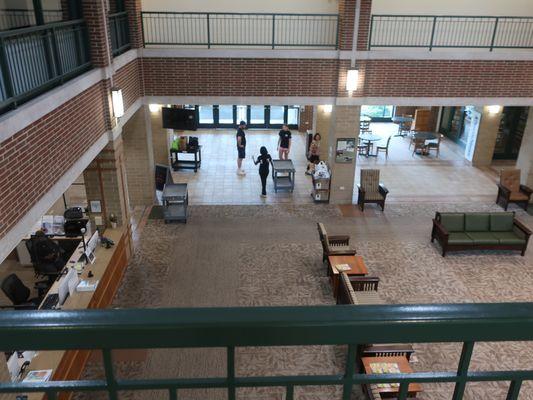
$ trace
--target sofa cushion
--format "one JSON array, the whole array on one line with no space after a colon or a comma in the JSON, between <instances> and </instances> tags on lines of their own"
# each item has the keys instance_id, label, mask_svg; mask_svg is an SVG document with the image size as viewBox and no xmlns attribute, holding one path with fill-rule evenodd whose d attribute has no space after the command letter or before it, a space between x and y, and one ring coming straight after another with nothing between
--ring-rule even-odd
<instances>
[{"instance_id":1,"label":"sofa cushion","mask_svg":"<svg viewBox=\"0 0 533 400\"><path fill-rule=\"evenodd\" d=\"M378 304L385 304L381 297L379 295L377 291L355 291L355 296L357 300L357 304L365 305Z\"/></svg>"},{"instance_id":2,"label":"sofa cushion","mask_svg":"<svg viewBox=\"0 0 533 400\"><path fill-rule=\"evenodd\" d=\"M488 232L490 229L490 213L465 213L465 231L470 232Z\"/></svg>"},{"instance_id":3,"label":"sofa cushion","mask_svg":"<svg viewBox=\"0 0 533 400\"><path fill-rule=\"evenodd\" d=\"M473 240L474 244L479 245L495 245L499 244L499 239L490 232L466 232L467 235Z\"/></svg>"},{"instance_id":4,"label":"sofa cushion","mask_svg":"<svg viewBox=\"0 0 533 400\"><path fill-rule=\"evenodd\" d=\"M493 235L499 240L499 244L504 245L522 245L526 242L524 238L519 237L516 233L512 232L492 232Z\"/></svg>"},{"instance_id":5,"label":"sofa cushion","mask_svg":"<svg viewBox=\"0 0 533 400\"><path fill-rule=\"evenodd\" d=\"M440 222L448 232L464 232L464 213L440 213Z\"/></svg>"},{"instance_id":6,"label":"sofa cushion","mask_svg":"<svg viewBox=\"0 0 533 400\"><path fill-rule=\"evenodd\" d=\"M505 213L495 213L491 214L490 219L490 230L493 232L508 232L513 230L514 213L510 212Z\"/></svg>"},{"instance_id":7,"label":"sofa cushion","mask_svg":"<svg viewBox=\"0 0 533 400\"><path fill-rule=\"evenodd\" d=\"M473 240L466 233L460 232L453 232L449 234L448 240L448 244L455 245L473 245Z\"/></svg>"}]
</instances>

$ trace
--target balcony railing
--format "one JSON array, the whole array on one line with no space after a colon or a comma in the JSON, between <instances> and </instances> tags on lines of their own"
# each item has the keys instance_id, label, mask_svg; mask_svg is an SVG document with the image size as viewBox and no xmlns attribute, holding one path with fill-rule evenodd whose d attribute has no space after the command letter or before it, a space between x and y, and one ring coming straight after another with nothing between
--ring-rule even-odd
<instances>
[{"instance_id":1,"label":"balcony railing","mask_svg":"<svg viewBox=\"0 0 533 400\"><path fill-rule=\"evenodd\" d=\"M290 47L301 48L327 48L336 49L338 44L338 14L273 14L251 13L193 13L171 12L142 12L143 33L144 45L205 46L209 48L216 46L234 46L284 48Z\"/></svg>"},{"instance_id":2,"label":"balcony railing","mask_svg":"<svg viewBox=\"0 0 533 400\"><path fill-rule=\"evenodd\" d=\"M36 25L35 11L26 9L0 9L0 30L7 30L19 27L23 27ZM44 22L49 23L61 21L63 18L63 12L61 9L57 10L51 9L42 10Z\"/></svg>"},{"instance_id":3,"label":"balcony railing","mask_svg":"<svg viewBox=\"0 0 533 400\"><path fill-rule=\"evenodd\" d=\"M430 383L441 382L455 385L453 400L461 400L468 382L510 382L507 400L517 400L522 383L533 379L533 370L468 370L475 342L533 341L533 303L508 303L502 304L408 305L223 308L55 311L20 311L0 313L0 351L29 350L39 351L42 358L45 350L97 350L102 352L106 379L52 381L41 383L0 382L0 393L31 392L47 393L49 399L56 399L58 392L102 391L108 393L111 400L117 399L118 391L165 390L169 399L177 399L180 389L222 388L227 390L229 400L235 400L236 388L251 387L285 387L287 399L292 400L295 388L307 386L342 386L344 400L349 400L354 385L374 383L400 383L398 400L406 400L409 383ZM227 370L225 376L154 379L123 379L115 376L112 349L183 348L225 348L227 355ZM309 345L347 345L345 369L337 374L281 375L271 370L267 376L236 376L236 348L251 346L305 346ZM444 342L463 342L463 348L455 370L373 375L362 374L357 367L360 345L372 343L439 343Z\"/></svg>"},{"instance_id":4,"label":"balcony railing","mask_svg":"<svg viewBox=\"0 0 533 400\"><path fill-rule=\"evenodd\" d=\"M90 68L90 59L86 28L83 20L68 21L3 32L0 32L0 113L32 98L49 89L85 71Z\"/></svg>"},{"instance_id":5,"label":"balcony railing","mask_svg":"<svg viewBox=\"0 0 533 400\"><path fill-rule=\"evenodd\" d=\"M494 49L533 49L533 17L504 17L482 16L439 16L417 15L372 15L371 22L369 48L398 47L425 48L431 49L436 48L476 48L493 50Z\"/></svg>"},{"instance_id":6,"label":"balcony railing","mask_svg":"<svg viewBox=\"0 0 533 400\"><path fill-rule=\"evenodd\" d=\"M119 55L131 48L130 41L129 33L128 12L118 12L120 13L110 14L109 17L109 24L111 39L112 50L113 56Z\"/></svg>"}]
</instances>

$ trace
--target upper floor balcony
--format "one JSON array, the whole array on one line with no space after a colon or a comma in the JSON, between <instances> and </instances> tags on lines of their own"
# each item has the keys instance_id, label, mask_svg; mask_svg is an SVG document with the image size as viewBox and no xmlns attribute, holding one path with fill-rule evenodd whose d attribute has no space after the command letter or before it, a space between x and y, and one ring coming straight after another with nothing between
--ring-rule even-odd
<instances>
[{"instance_id":1,"label":"upper floor balcony","mask_svg":"<svg viewBox=\"0 0 533 400\"><path fill-rule=\"evenodd\" d=\"M70 2L68 7L58 0L45 2L35 1L24 8L0 8L0 113L15 108L20 104L92 68L90 42L87 23L83 17L82 2ZM110 50L115 57L130 48L128 16L123 8L107 16L111 42Z\"/></svg>"}]
</instances>

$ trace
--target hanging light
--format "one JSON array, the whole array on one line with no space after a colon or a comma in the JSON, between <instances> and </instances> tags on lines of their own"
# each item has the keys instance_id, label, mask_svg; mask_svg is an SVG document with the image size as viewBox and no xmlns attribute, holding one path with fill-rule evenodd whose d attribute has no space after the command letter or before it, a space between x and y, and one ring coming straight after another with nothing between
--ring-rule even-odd
<instances>
[{"instance_id":1,"label":"hanging light","mask_svg":"<svg viewBox=\"0 0 533 400\"><path fill-rule=\"evenodd\" d=\"M346 90L349 91L353 91L357 90L358 85L359 71L356 69L351 69L347 71Z\"/></svg>"},{"instance_id":2,"label":"hanging light","mask_svg":"<svg viewBox=\"0 0 533 400\"><path fill-rule=\"evenodd\" d=\"M159 111L160 107L160 105L158 104L149 104L149 108L150 112L155 113Z\"/></svg>"},{"instance_id":3,"label":"hanging light","mask_svg":"<svg viewBox=\"0 0 533 400\"><path fill-rule=\"evenodd\" d=\"M118 118L122 117L124 114L124 105L123 101L122 90L116 87L111 88L111 89L113 108L113 112L115 117Z\"/></svg>"}]
</instances>

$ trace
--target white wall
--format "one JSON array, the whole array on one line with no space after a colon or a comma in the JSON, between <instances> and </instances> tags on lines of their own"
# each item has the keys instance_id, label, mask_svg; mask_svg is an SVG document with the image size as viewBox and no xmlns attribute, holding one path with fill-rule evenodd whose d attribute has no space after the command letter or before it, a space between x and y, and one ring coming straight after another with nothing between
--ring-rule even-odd
<instances>
[{"instance_id":1,"label":"white wall","mask_svg":"<svg viewBox=\"0 0 533 400\"><path fill-rule=\"evenodd\" d=\"M372 14L415 14L438 15L477 15L510 16L533 16L533 0L449 0L445 1L429 0L372 0Z\"/></svg>"},{"instance_id":2,"label":"white wall","mask_svg":"<svg viewBox=\"0 0 533 400\"><path fill-rule=\"evenodd\" d=\"M188 0L142 0L142 11L165 11L188 12L248 12L281 13L338 13L338 0L272 0L268 1L260 0L198 0L194 1Z\"/></svg>"}]
</instances>

